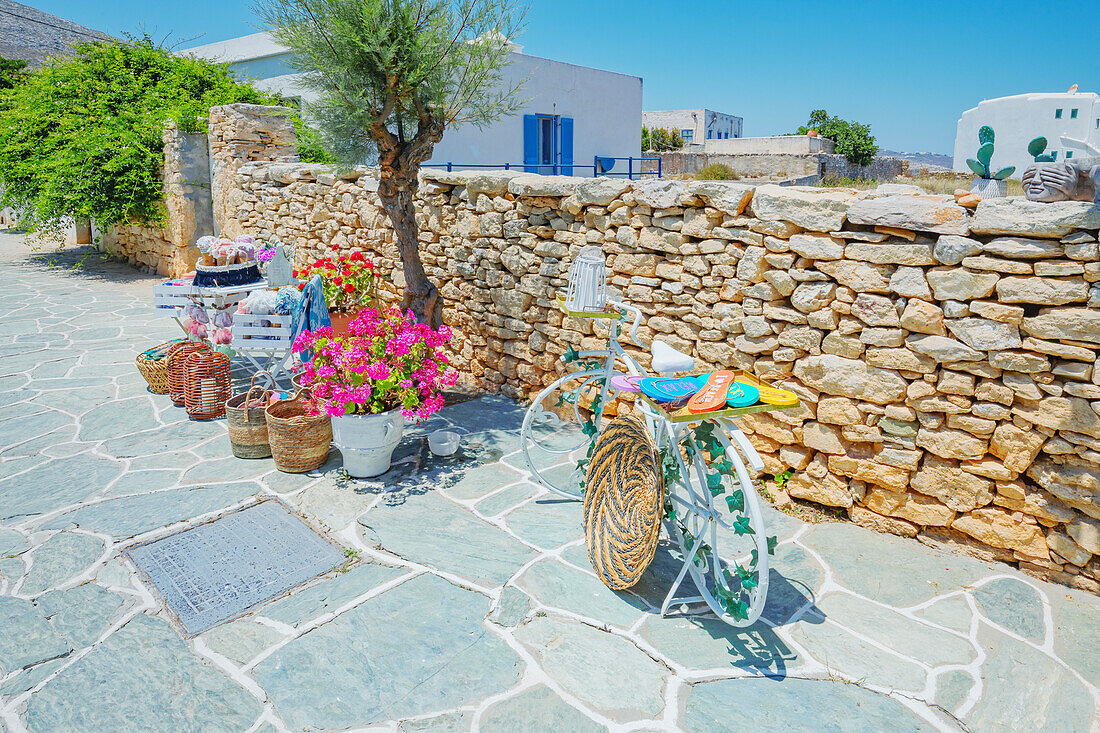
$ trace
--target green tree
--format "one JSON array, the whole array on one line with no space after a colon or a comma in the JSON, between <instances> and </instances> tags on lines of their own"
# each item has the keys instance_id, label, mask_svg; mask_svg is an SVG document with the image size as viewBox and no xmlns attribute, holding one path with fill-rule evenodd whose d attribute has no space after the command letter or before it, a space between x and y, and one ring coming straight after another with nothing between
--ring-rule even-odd
<instances>
[{"instance_id":1,"label":"green tree","mask_svg":"<svg viewBox=\"0 0 1100 733\"><path fill-rule=\"evenodd\" d=\"M508 0L257 0L256 9L277 40L294 52L294 65L306 74L305 85L320 96L310 107L326 146L341 165L351 166L376 158L380 168L379 198L393 225L405 277L404 307L411 308L419 319L436 327L443 318L437 287L428 279L421 261L414 204L419 169L449 127L468 123L481 127L519 109L519 85L505 83L502 70L510 60L508 39L519 33L524 13Z\"/></svg>"},{"instance_id":2,"label":"green tree","mask_svg":"<svg viewBox=\"0 0 1100 733\"><path fill-rule=\"evenodd\" d=\"M830 116L824 108L811 111L807 124L799 127L796 134L806 134L811 130L815 130L823 137L833 140L835 144L835 152L844 155L850 163L861 166L870 165L879 149L871 133L869 125L845 120Z\"/></svg>"},{"instance_id":3,"label":"green tree","mask_svg":"<svg viewBox=\"0 0 1100 733\"><path fill-rule=\"evenodd\" d=\"M651 151L656 152L663 152L681 149L685 143L679 131L670 129L642 127L642 152Z\"/></svg>"},{"instance_id":4,"label":"green tree","mask_svg":"<svg viewBox=\"0 0 1100 733\"><path fill-rule=\"evenodd\" d=\"M56 227L64 216L92 220L102 228L125 221L156 225L164 221L163 193L159 171L163 156L162 131L167 120L174 120L183 131L204 131L210 106L237 102L268 103L271 97L231 78L226 66L170 53L146 37L125 42L91 42L78 45L70 59L56 59L27 76L24 82L0 97L0 205L11 205L21 211L22 224L41 231Z\"/></svg>"},{"instance_id":5,"label":"green tree","mask_svg":"<svg viewBox=\"0 0 1100 733\"><path fill-rule=\"evenodd\" d=\"M26 70L27 62L20 59L10 59L0 56L0 92L14 87L23 81L27 74Z\"/></svg>"}]
</instances>

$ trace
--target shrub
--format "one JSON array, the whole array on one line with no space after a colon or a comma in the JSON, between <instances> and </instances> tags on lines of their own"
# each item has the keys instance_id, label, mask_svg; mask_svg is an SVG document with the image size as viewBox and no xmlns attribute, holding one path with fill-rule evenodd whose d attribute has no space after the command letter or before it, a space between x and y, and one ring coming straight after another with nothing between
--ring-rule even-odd
<instances>
[{"instance_id":1,"label":"shrub","mask_svg":"<svg viewBox=\"0 0 1100 733\"><path fill-rule=\"evenodd\" d=\"M695 174L695 178L701 180L738 180L741 176L728 166L720 163L712 163L703 168Z\"/></svg>"},{"instance_id":2,"label":"shrub","mask_svg":"<svg viewBox=\"0 0 1100 733\"><path fill-rule=\"evenodd\" d=\"M0 91L11 89L24 81L27 75L26 69L27 65L27 61L16 59L10 59L0 56Z\"/></svg>"},{"instance_id":3,"label":"shrub","mask_svg":"<svg viewBox=\"0 0 1100 733\"><path fill-rule=\"evenodd\" d=\"M162 129L172 119L183 131L203 132L211 106L237 102L270 103L271 97L230 77L226 66L191 57L175 56L146 37L125 42L92 42L77 45L72 58L54 59L0 98L0 206L10 205L21 211L23 225L38 229L54 227L66 216L92 220L102 228L125 221L159 225L164 219L160 173L163 155Z\"/></svg>"},{"instance_id":4,"label":"shrub","mask_svg":"<svg viewBox=\"0 0 1100 733\"><path fill-rule=\"evenodd\" d=\"M849 121L829 116L825 109L811 111L807 124L799 127L796 134L806 134L811 130L817 130L821 136L833 140L835 144L835 152L844 155L851 164L863 166L870 165L879 149L870 131L869 125Z\"/></svg>"}]
</instances>

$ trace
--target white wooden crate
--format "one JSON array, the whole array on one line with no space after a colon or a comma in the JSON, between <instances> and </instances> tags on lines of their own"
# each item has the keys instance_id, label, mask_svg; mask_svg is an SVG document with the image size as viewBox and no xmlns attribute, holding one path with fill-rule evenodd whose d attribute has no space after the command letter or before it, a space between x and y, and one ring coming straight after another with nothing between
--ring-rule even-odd
<instances>
[{"instance_id":1,"label":"white wooden crate","mask_svg":"<svg viewBox=\"0 0 1100 733\"><path fill-rule=\"evenodd\" d=\"M234 306L255 290L267 288L266 280L238 286L212 287L197 287L193 285L170 285L165 282L153 285L153 304L156 314L180 318L182 309L190 302L199 302L206 308L223 309Z\"/></svg>"},{"instance_id":2,"label":"white wooden crate","mask_svg":"<svg viewBox=\"0 0 1100 733\"><path fill-rule=\"evenodd\" d=\"M231 346L236 353L252 364L255 369L267 371L277 380L283 379L289 381L291 377L289 368L293 358L292 348L293 344L292 337L293 315L262 315L234 313ZM270 325L263 325L265 321Z\"/></svg>"}]
</instances>

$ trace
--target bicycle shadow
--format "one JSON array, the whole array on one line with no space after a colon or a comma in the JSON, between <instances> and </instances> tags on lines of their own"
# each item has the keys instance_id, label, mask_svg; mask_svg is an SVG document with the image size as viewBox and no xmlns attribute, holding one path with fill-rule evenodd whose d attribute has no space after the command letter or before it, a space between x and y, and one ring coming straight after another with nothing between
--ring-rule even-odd
<instances>
[{"instance_id":1,"label":"bicycle shadow","mask_svg":"<svg viewBox=\"0 0 1100 733\"><path fill-rule=\"evenodd\" d=\"M669 617L688 624L709 637L711 644L725 644L730 665L767 677L780 680L786 677L788 665L798 661L798 654L776 633L776 629L794 623L823 624L825 613L816 606L814 590L805 581L788 577L779 569L772 566L769 570L769 585L767 599L760 620L747 627L732 627L716 617L704 603L685 605L673 603ZM631 602L626 596L633 595L649 607L650 612L658 613L668 591L682 567L681 557L671 542L661 541L653 561L637 585L618 595ZM677 596L697 595L695 587L689 575L678 589Z\"/></svg>"}]
</instances>

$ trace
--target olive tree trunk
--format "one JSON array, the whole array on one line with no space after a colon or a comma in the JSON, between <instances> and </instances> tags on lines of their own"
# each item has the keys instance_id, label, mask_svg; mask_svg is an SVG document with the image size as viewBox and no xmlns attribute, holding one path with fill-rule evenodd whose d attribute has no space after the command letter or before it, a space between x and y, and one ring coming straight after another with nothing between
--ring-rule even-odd
<instances>
[{"instance_id":1,"label":"olive tree trunk","mask_svg":"<svg viewBox=\"0 0 1100 733\"><path fill-rule=\"evenodd\" d=\"M399 175L396 170L388 177L383 169L383 176L380 182L378 192L383 208L390 217L405 279L405 290L402 302L403 309L411 309L418 319L435 329L442 324L442 305L437 287L428 279L419 252L418 226L415 216L414 197L418 186L415 172L411 176Z\"/></svg>"}]
</instances>

